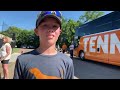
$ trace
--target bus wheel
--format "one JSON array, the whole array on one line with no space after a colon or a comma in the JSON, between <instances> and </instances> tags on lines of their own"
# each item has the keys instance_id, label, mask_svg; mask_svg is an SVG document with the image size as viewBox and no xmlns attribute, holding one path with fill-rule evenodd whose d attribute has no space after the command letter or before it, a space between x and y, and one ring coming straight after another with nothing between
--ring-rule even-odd
<instances>
[{"instance_id":1,"label":"bus wheel","mask_svg":"<svg viewBox=\"0 0 120 90\"><path fill-rule=\"evenodd\" d=\"M79 54L80 59L83 60L85 59L85 55L83 51L82 50Z\"/></svg>"}]
</instances>

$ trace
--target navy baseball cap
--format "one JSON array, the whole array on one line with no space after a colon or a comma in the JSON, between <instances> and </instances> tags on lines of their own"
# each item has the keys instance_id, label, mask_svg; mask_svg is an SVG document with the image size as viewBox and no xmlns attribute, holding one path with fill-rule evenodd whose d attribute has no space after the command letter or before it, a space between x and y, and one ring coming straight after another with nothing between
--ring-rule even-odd
<instances>
[{"instance_id":1,"label":"navy baseball cap","mask_svg":"<svg viewBox=\"0 0 120 90\"><path fill-rule=\"evenodd\" d=\"M62 15L60 11L41 11L41 12L38 16L36 23L36 28L37 28L43 19L47 17L52 17L56 19L56 21L57 19L60 24L61 27L62 19Z\"/></svg>"}]
</instances>

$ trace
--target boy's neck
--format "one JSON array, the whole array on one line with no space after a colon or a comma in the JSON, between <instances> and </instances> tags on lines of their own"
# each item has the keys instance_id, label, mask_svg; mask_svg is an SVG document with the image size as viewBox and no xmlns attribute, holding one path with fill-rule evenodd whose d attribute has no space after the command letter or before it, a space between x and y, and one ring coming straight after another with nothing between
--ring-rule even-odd
<instances>
[{"instance_id":1,"label":"boy's neck","mask_svg":"<svg viewBox=\"0 0 120 90\"><path fill-rule=\"evenodd\" d=\"M49 47L44 45L45 46L39 46L37 49L37 50L40 54L47 55L53 55L57 54L57 51L55 45Z\"/></svg>"}]
</instances>

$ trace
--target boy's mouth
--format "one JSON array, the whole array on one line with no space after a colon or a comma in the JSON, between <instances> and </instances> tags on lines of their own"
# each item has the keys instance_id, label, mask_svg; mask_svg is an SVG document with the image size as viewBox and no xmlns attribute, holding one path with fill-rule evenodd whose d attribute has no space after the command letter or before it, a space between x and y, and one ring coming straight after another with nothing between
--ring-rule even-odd
<instances>
[{"instance_id":1,"label":"boy's mouth","mask_svg":"<svg viewBox=\"0 0 120 90\"><path fill-rule=\"evenodd\" d=\"M52 39L54 36L53 34L48 34L47 37Z\"/></svg>"}]
</instances>

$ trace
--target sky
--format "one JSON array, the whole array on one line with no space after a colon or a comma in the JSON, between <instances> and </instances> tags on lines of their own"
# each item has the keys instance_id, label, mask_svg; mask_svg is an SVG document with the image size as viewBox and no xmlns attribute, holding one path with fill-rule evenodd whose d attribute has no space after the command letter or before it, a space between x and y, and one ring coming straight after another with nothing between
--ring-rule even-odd
<instances>
[{"instance_id":1,"label":"sky","mask_svg":"<svg viewBox=\"0 0 120 90\"><path fill-rule=\"evenodd\" d=\"M2 27L4 31L7 27L12 26L14 26L22 29L31 30L35 28L36 18L37 20L37 15L38 15L40 11L0 11L0 32L2 29ZM64 18L68 19L72 19L76 21L78 20L80 16L84 14L84 11L61 11ZM109 13L113 11L101 11L104 12L104 16L105 15ZM3 25L4 22L4 27Z\"/></svg>"}]
</instances>

